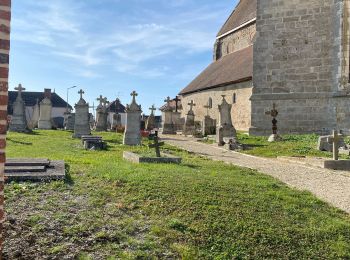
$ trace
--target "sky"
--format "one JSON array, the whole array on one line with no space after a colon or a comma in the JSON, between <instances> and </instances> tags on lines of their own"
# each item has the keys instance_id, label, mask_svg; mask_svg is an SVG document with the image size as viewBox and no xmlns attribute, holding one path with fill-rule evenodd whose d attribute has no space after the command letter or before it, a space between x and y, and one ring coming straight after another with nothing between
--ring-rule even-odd
<instances>
[{"instance_id":1,"label":"sky","mask_svg":"<svg viewBox=\"0 0 350 260\"><path fill-rule=\"evenodd\" d=\"M148 108L154 103L159 108L167 96L174 97L185 87L206 67L212 62L213 50L216 35L236 5L238 0L72 0L20 0L12 2L11 46L9 87L11 91L20 83L29 91L41 91L45 88L50 88L66 100L67 87L78 86L69 90L69 104L74 105L79 98L79 88L85 91L84 99L92 105L98 105L97 96L102 95L112 101L119 97L124 105L131 102L130 94L134 89L139 94L137 100L142 106L144 113L149 114Z\"/></svg>"}]
</instances>

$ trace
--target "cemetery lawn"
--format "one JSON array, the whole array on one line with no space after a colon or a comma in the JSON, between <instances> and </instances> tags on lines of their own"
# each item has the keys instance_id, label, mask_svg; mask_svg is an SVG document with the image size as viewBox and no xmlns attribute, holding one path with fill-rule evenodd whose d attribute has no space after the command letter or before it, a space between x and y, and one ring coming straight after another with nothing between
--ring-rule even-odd
<instances>
[{"instance_id":1,"label":"cemetery lawn","mask_svg":"<svg viewBox=\"0 0 350 260\"><path fill-rule=\"evenodd\" d=\"M251 170L216 162L167 146L168 151L183 157L183 165L153 164L137 165L121 160L123 150L147 151L146 147L131 148L121 145L122 136L114 133L101 134L108 143L108 151L83 151L80 141L71 139L71 133L62 131L37 131L30 135L12 133L8 134L8 157L32 157L65 160L70 175L65 182L59 181L48 183L8 183L5 188L7 219L5 226L6 236L4 248L4 257L10 259L189 259L260 259L264 258L283 259L337 259L350 257L350 216L326 204L309 193L292 189L272 178Z\"/></svg>"},{"instance_id":2,"label":"cemetery lawn","mask_svg":"<svg viewBox=\"0 0 350 260\"><path fill-rule=\"evenodd\" d=\"M302 156L321 157L332 158L332 153L317 150L317 144L319 136L315 134L297 135L282 135L283 141L279 142L270 143L267 141L268 137L250 136L240 131L237 135L239 142L248 146L247 150L242 151L242 153L258 156L267 157L290 156ZM344 159L350 157L343 155L339 156ZM349 143L349 139L345 138L346 143Z\"/></svg>"}]
</instances>

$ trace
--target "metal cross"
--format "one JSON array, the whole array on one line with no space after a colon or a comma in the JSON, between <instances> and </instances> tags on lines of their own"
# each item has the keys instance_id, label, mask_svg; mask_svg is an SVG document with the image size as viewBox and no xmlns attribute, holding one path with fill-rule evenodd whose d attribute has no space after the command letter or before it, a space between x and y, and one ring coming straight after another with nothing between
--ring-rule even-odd
<instances>
[{"instance_id":1,"label":"metal cross","mask_svg":"<svg viewBox=\"0 0 350 260\"><path fill-rule=\"evenodd\" d=\"M182 100L177 97L179 96L176 96L175 100L174 98L175 104L175 112L178 112L178 102Z\"/></svg>"},{"instance_id":2,"label":"metal cross","mask_svg":"<svg viewBox=\"0 0 350 260\"><path fill-rule=\"evenodd\" d=\"M274 102L273 105L273 109L270 111L264 113L267 115L271 115L273 117L272 124L273 125L272 128L273 134L277 134L277 126L278 120L277 122L276 118L278 114L278 112L276 108L276 104Z\"/></svg>"},{"instance_id":3,"label":"metal cross","mask_svg":"<svg viewBox=\"0 0 350 260\"><path fill-rule=\"evenodd\" d=\"M80 94L80 99L83 99L83 94L85 94L85 93L81 88L80 91L77 93Z\"/></svg>"},{"instance_id":4,"label":"metal cross","mask_svg":"<svg viewBox=\"0 0 350 260\"><path fill-rule=\"evenodd\" d=\"M100 102L100 105L102 105L103 101L103 97L101 94L100 97L96 99L96 100Z\"/></svg>"},{"instance_id":5,"label":"metal cross","mask_svg":"<svg viewBox=\"0 0 350 260\"><path fill-rule=\"evenodd\" d=\"M159 142L159 140L158 136L154 136L153 138L154 142L154 144L150 144L149 147L150 148L155 148L156 154L156 155L158 158L161 157L160 150L160 146L163 146L164 144L164 142Z\"/></svg>"},{"instance_id":6,"label":"metal cross","mask_svg":"<svg viewBox=\"0 0 350 260\"><path fill-rule=\"evenodd\" d=\"M156 111L156 108L154 104L153 104L151 108L149 108L151 111L151 115L154 115L154 111Z\"/></svg>"},{"instance_id":7,"label":"metal cross","mask_svg":"<svg viewBox=\"0 0 350 260\"><path fill-rule=\"evenodd\" d=\"M192 111L194 106L196 106L196 105L192 99L191 102L187 104L190 106L190 111Z\"/></svg>"},{"instance_id":8,"label":"metal cross","mask_svg":"<svg viewBox=\"0 0 350 260\"><path fill-rule=\"evenodd\" d=\"M19 86L14 89L16 90L20 93L25 90L27 89L23 88L21 84L19 84Z\"/></svg>"}]
</instances>

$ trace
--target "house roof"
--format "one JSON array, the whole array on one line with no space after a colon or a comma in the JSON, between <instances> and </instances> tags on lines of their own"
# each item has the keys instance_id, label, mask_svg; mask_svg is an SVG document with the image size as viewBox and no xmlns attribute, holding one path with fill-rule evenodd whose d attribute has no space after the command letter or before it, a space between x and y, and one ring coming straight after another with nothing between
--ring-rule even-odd
<instances>
[{"instance_id":1,"label":"house roof","mask_svg":"<svg viewBox=\"0 0 350 260\"><path fill-rule=\"evenodd\" d=\"M44 93L42 92L22 92L22 98L24 101L26 106L35 106L38 98L39 102L41 102L44 98ZM55 107L59 107L64 108L67 106L67 102L58 95L55 93L51 93L51 98L52 106ZM12 107L17 97L18 93L17 91L9 91L8 94L8 110L9 114L12 114L13 107ZM69 108L72 109L72 106L69 105Z\"/></svg>"},{"instance_id":2,"label":"house roof","mask_svg":"<svg viewBox=\"0 0 350 260\"><path fill-rule=\"evenodd\" d=\"M236 28L253 19L256 18L257 8L257 0L241 0L238 4L235 9L225 23L217 35L217 37L219 37L224 34L231 31Z\"/></svg>"},{"instance_id":3,"label":"house roof","mask_svg":"<svg viewBox=\"0 0 350 260\"><path fill-rule=\"evenodd\" d=\"M117 103L117 100L116 100L114 101L113 102L109 104L108 108L110 112L125 113L125 109L126 109L124 105L122 104L121 103L119 99ZM117 107L117 111L116 109Z\"/></svg>"},{"instance_id":4,"label":"house roof","mask_svg":"<svg viewBox=\"0 0 350 260\"><path fill-rule=\"evenodd\" d=\"M252 79L253 71L253 45L246 48L232 53L231 53L212 63L196 78L185 88L179 93L180 95L189 94L195 92L213 88L227 85L242 82L247 81Z\"/></svg>"}]
</instances>

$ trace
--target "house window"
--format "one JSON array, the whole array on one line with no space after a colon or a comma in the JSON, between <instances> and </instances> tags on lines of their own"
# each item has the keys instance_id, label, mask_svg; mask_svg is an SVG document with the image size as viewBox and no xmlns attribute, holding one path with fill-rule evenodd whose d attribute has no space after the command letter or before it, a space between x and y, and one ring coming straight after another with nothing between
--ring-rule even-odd
<instances>
[{"instance_id":1,"label":"house window","mask_svg":"<svg viewBox=\"0 0 350 260\"><path fill-rule=\"evenodd\" d=\"M208 106L211 110L213 106L212 98L209 98L208 102Z\"/></svg>"},{"instance_id":2,"label":"house window","mask_svg":"<svg viewBox=\"0 0 350 260\"><path fill-rule=\"evenodd\" d=\"M235 92L233 95L233 103L234 105L237 101L237 96Z\"/></svg>"}]
</instances>

